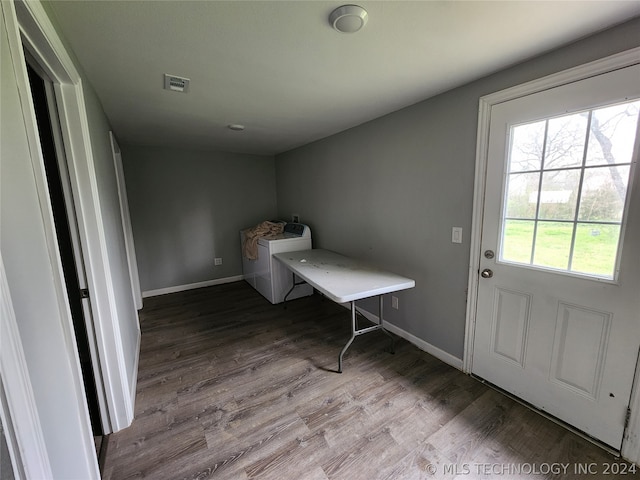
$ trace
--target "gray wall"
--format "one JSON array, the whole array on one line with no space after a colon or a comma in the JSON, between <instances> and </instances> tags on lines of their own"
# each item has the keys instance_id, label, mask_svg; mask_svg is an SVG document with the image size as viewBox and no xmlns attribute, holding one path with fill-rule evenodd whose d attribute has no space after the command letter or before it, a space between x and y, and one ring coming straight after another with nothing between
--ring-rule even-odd
<instances>
[{"instance_id":1,"label":"gray wall","mask_svg":"<svg viewBox=\"0 0 640 480\"><path fill-rule=\"evenodd\" d=\"M385 309L385 316L390 322L434 346L460 359L463 355L469 256L469 239L472 217L478 102L481 96L640 45L640 18L467 85L328 138L276 156L278 215L288 219L293 211L312 227L314 247L331 249L353 256L371 260L383 267L415 279L417 288L400 293L400 310ZM463 244L451 244L452 226L464 227Z\"/></svg>"},{"instance_id":2,"label":"gray wall","mask_svg":"<svg viewBox=\"0 0 640 480\"><path fill-rule=\"evenodd\" d=\"M122 155L142 291L146 292L241 275L242 271L239 231L276 216L276 191L274 157L231 153L194 151L122 145ZM222 266L214 266L214 257L224 258Z\"/></svg>"}]
</instances>

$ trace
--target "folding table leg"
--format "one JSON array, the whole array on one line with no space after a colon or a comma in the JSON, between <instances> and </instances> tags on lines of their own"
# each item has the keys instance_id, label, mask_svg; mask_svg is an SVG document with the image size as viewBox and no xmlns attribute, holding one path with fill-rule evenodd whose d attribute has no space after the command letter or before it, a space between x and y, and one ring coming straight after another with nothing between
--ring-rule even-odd
<instances>
[{"instance_id":1,"label":"folding table leg","mask_svg":"<svg viewBox=\"0 0 640 480\"><path fill-rule=\"evenodd\" d=\"M338 368L338 373L342 373L343 369L342 367L343 363L343 356L346 351L354 340L356 336L356 308L355 301L351 301L351 337L342 349L339 355Z\"/></svg>"},{"instance_id":2,"label":"folding table leg","mask_svg":"<svg viewBox=\"0 0 640 480\"><path fill-rule=\"evenodd\" d=\"M342 373L343 369L343 356L352 343L356 336L368 333L373 331L380 330L391 339L390 353L395 353L395 337L382 326L383 322L383 298L381 294L379 297L379 313L380 323L372 326L360 329L357 329L357 324L356 319L357 313L355 301L351 301L351 336L339 354L338 365L338 373Z\"/></svg>"},{"instance_id":3,"label":"folding table leg","mask_svg":"<svg viewBox=\"0 0 640 480\"><path fill-rule=\"evenodd\" d=\"M286 309L287 307L287 301L288 297L293 291L297 286L307 283L308 282L304 281L296 282L296 277L295 273L292 272L292 285L291 287L285 295L283 299L284 308Z\"/></svg>"},{"instance_id":4,"label":"folding table leg","mask_svg":"<svg viewBox=\"0 0 640 480\"><path fill-rule=\"evenodd\" d=\"M383 327L383 296L379 294L379 312L380 328L384 334L385 334L391 339L390 353L395 354L395 337Z\"/></svg>"}]
</instances>

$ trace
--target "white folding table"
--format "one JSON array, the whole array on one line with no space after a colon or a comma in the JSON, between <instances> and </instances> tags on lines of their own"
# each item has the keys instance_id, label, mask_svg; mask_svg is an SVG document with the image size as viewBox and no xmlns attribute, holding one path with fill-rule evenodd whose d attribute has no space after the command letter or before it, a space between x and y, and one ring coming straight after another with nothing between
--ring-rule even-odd
<instances>
[{"instance_id":1,"label":"white folding table","mask_svg":"<svg viewBox=\"0 0 640 480\"><path fill-rule=\"evenodd\" d=\"M338 372L342 373L343 355L357 336L374 331L380 330L389 336L393 340L393 336L383 328L383 295L389 293L415 287L415 281L380 269L367 263L347 257L329 250L319 249L312 249L299 251L274 254L274 258L283 263L292 273L293 285L285 298L285 302L288 295L296 286L302 283L295 280L296 276L312 286L328 298L338 303L351 303L351 337L340 352L338 362ZM375 296L379 296L379 324L364 328L358 330L356 319L356 301Z\"/></svg>"}]
</instances>

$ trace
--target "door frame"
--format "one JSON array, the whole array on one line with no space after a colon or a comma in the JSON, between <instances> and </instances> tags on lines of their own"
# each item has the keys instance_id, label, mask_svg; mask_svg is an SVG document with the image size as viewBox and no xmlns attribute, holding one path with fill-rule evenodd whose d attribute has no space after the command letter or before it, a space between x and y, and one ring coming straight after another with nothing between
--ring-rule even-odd
<instances>
[{"instance_id":1,"label":"door frame","mask_svg":"<svg viewBox=\"0 0 640 480\"><path fill-rule=\"evenodd\" d=\"M132 226L131 222L124 170L122 159L122 152L120 147L113 132L111 130L109 134L112 154L114 163L122 222L123 229L125 237L125 246L126 250L131 283L133 300L137 310L143 309L143 300L140 285Z\"/></svg>"},{"instance_id":2,"label":"door frame","mask_svg":"<svg viewBox=\"0 0 640 480\"><path fill-rule=\"evenodd\" d=\"M84 392L75 345L73 327L67 300L47 186L32 100L25 66L24 49L35 59L53 82L79 230L90 297L96 349L106 401L106 411L101 412L105 434L117 431L129 426L134 416L133 403L135 394L128 383L122 346L116 339L120 338L120 333L100 203L97 186L96 171L85 103L83 81L42 5L38 2L15 0L11 2L2 2L17 83L22 99L22 108L26 131L32 156L31 161L39 197L44 229L54 276L54 283L64 325L68 355L76 373L77 392ZM87 459L96 457L93 441L87 441L85 455ZM78 398L79 408L86 403L84 398ZM87 440L92 438L90 428L87 424Z\"/></svg>"},{"instance_id":3,"label":"door frame","mask_svg":"<svg viewBox=\"0 0 640 480\"><path fill-rule=\"evenodd\" d=\"M472 370L473 352L477 307L481 253L482 221L484 206L488 152L489 129L492 109L494 105L615 70L640 63L640 47L638 47L579 66L491 94L481 97L479 101L478 126L477 134L472 227L470 234L470 258L464 348L463 371L470 374ZM631 462L640 463L640 389L636 383L633 387L630 401L631 415L628 428L622 446L622 456Z\"/></svg>"},{"instance_id":4,"label":"door frame","mask_svg":"<svg viewBox=\"0 0 640 480\"><path fill-rule=\"evenodd\" d=\"M54 84L30 53L25 52L28 66L42 79L46 96L48 115L55 151L55 161L59 175L59 182L63 197L65 214L68 222L68 229L73 255L74 268L78 281L78 290L89 289L85 269L84 252L81 244L73 192L68 165L54 88ZM85 298L81 301L83 327L86 331L86 342L91 361L91 372L83 372L83 378L86 386L88 380L84 375L90 375L91 388L95 391L95 398L98 404L98 418L102 432L106 431L110 426L98 351L95 339L93 316L89 298ZM79 347L84 340L75 336ZM80 319L74 319L72 314L75 332L77 332L75 324ZM89 400L90 393L86 392ZM45 162L45 173L47 167ZM72 302L70 296L68 301Z\"/></svg>"}]
</instances>

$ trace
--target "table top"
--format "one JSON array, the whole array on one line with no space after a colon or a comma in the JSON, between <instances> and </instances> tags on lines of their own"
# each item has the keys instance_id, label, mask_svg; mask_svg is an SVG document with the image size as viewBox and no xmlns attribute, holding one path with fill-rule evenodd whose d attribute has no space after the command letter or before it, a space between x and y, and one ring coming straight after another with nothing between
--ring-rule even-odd
<instances>
[{"instance_id":1,"label":"table top","mask_svg":"<svg viewBox=\"0 0 640 480\"><path fill-rule=\"evenodd\" d=\"M350 258L329 250L319 249L306 250L280 253L272 255L278 260L284 264L297 275L333 301L343 303L415 287L415 281L380 269L365 262Z\"/></svg>"}]
</instances>

